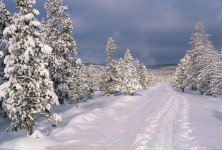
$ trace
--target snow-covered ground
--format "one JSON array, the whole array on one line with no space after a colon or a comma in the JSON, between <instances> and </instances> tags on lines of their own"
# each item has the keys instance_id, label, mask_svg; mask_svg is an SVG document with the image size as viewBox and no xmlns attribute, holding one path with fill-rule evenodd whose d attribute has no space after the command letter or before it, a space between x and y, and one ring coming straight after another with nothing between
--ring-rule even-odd
<instances>
[{"instance_id":1,"label":"snow-covered ground","mask_svg":"<svg viewBox=\"0 0 222 150\"><path fill-rule=\"evenodd\" d=\"M38 138L28 137L24 137L24 131L19 131L18 133L6 132L5 128L9 125L9 121L0 121L0 149L40 150L44 149L49 150L121 150L171 150L195 149L199 150L206 149L222 149L222 98L213 98L190 93L182 93L175 90L168 84L160 84L145 91L141 92L135 96L122 96L98 97L87 102L80 104L78 110L74 105L60 106L55 108L57 112L61 113L63 117L63 121L60 127L52 128L47 121L40 121L35 128L43 133L43 137Z\"/></svg>"}]
</instances>

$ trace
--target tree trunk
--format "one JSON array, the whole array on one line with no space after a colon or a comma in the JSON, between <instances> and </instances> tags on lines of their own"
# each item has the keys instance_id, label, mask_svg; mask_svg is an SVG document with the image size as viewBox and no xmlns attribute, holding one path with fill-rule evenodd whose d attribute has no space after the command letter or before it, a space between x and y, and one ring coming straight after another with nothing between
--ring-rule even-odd
<instances>
[{"instance_id":1,"label":"tree trunk","mask_svg":"<svg viewBox=\"0 0 222 150\"><path fill-rule=\"evenodd\" d=\"M200 94L203 95L204 94L203 91L200 91Z\"/></svg>"},{"instance_id":2,"label":"tree trunk","mask_svg":"<svg viewBox=\"0 0 222 150\"><path fill-rule=\"evenodd\" d=\"M180 89L183 91L181 92L184 92L184 88Z\"/></svg>"},{"instance_id":3,"label":"tree trunk","mask_svg":"<svg viewBox=\"0 0 222 150\"><path fill-rule=\"evenodd\" d=\"M76 103L76 107L78 110L78 105L79 101L77 98Z\"/></svg>"},{"instance_id":4,"label":"tree trunk","mask_svg":"<svg viewBox=\"0 0 222 150\"><path fill-rule=\"evenodd\" d=\"M26 136L31 136L33 132L33 126L32 125L26 124L26 128L25 126L26 132Z\"/></svg>"}]
</instances>

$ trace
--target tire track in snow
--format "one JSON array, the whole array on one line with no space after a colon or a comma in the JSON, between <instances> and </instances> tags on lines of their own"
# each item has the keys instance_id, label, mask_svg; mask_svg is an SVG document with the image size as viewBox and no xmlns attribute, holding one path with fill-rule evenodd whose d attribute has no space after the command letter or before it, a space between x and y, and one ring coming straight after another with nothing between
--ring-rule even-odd
<instances>
[{"instance_id":1,"label":"tire track in snow","mask_svg":"<svg viewBox=\"0 0 222 150\"><path fill-rule=\"evenodd\" d=\"M168 109L162 114L164 114L162 119L161 126L158 138L159 142L157 146L157 149L159 150L172 149L170 150L175 149L174 143L175 141L175 122L176 122L180 107L178 98L175 96L173 92L168 90L171 96L169 101L170 101Z\"/></svg>"},{"instance_id":2,"label":"tire track in snow","mask_svg":"<svg viewBox=\"0 0 222 150\"><path fill-rule=\"evenodd\" d=\"M126 147L127 146L123 144L121 149L146 150L163 150L192 149L192 146L189 145L190 141L196 139L192 135L192 130L190 126L188 115L189 115L189 106L185 97L180 95L180 94L167 85L161 86L162 89L157 90L153 89L143 95L146 97L152 97L146 100L139 103L134 103L139 105L133 109L129 114L121 119L118 124L114 129L120 129L117 131L109 131L113 133L110 137L115 140L111 143L121 143L120 141L124 139L126 132L134 130L133 134L129 134L131 138L128 143L132 142L134 145ZM138 126L137 122L144 123ZM146 112L142 112L139 110L147 110ZM160 90L162 95L160 97L159 95ZM152 103L156 100L156 103Z\"/></svg>"},{"instance_id":3,"label":"tire track in snow","mask_svg":"<svg viewBox=\"0 0 222 150\"><path fill-rule=\"evenodd\" d=\"M78 116L69 123L76 129L68 128L66 132L73 132L74 137L84 137L82 143L74 142L79 138L74 138L68 143L64 140L63 146L60 142L58 149L64 146L73 146L78 149L93 149L120 150L168 150L189 148L190 146L183 143L188 143L187 141L191 140L191 132L188 119L188 112L189 108L186 99L175 91L168 85L164 84L151 88L143 93L142 96L138 95L133 97L128 96L124 97L120 97L116 100L107 105L106 109L97 109ZM99 135L92 138L90 135L96 133ZM184 129L177 132L178 128ZM63 137L63 134L59 135Z\"/></svg>"},{"instance_id":4,"label":"tire track in snow","mask_svg":"<svg viewBox=\"0 0 222 150\"><path fill-rule=\"evenodd\" d=\"M170 150L185 149L192 149L192 145L188 145L192 142L189 141L196 139L192 135L192 130L190 126L189 119L189 106L186 98L185 97L180 95L182 93L179 93L170 88L169 87L168 91L171 96L170 95L170 99L173 102L170 108L164 116L162 123L162 130L160 130L160 134L159 138L161 142L158 143L158 145L157 149L159 150L172 149Z\"/></svg>"},{"instance_id":5,"label":"tire track in snow","mask_svg":"<svg viewBox=\"0 0 222 150\"><path fill-rule=\"evenodd\" d=\"M119 145L117 146L117 150L126 150L124 149L131 150L140 149L144 147L143 145L147 145L147 141L151 138L153 133L154 135L156 131L154 129L158 127L158 122L157 118L161 118L160 114L159 113L156 117L152 117L153 112L157 112L161 110L163 109L161 108L168 106L167 101L165 101L163 97L168 96L168 94L165 89L161 85L160 89L152 88L147 92L146 90L142 97L137 97L137 100L133 101L135 102L133 107L127 108L127 112L130 112L126 114L126 110L123 110L123 113L119 112L118 121L115 126L106 132L107 142L107 149L108 149L114 145ZM158 96L161 89L163 93L164 93L160 100L155 100L157 94ZM151 124L150 128L146 128L146 127L149 122ZM141 134L137 134L142 130L146 130L146 132L142 132ZM136 147L135 145L138 145L138 141L140 146Z\"/></svg>"},{"instance_id":6,"label":"tire track in snow","mask_svg":"<svg viewBox=\"0 0 222 150\"><path fill-rule=\"evenodd\" d=\"M150 105L151 101L151 99L146 99L147 97L137 97L137 100L133 102L136 102L133 107L127 108L127 110L123 110L123 115L120 111L119 113L118 120L119 120L115 126L110 130L109 129L106 133L106 137L108 137L107 144L108 142L108 146L105 147L112 147L112 145L118 145L118 146L117 150L126 150L124 149L130 150L130 149L134 150L131 145L125 143L122 141L129 141L126 143L133 143L137 134L141 129L141 127L144 123L146 119L147 114L149 114L149 112L147 111L143 112L143 110L149 110L148 106ZM143 94L146 95L150 95L152 91L153 92L157 90L155 88ZM126 111L129 112L126 116ZM126 138L127 136L127 140Z\"/></svg>"},{"instance_id":7,"label":"tire track in snow","mask_svg":"<svg viewBox=\"0 0 222 150\"><path fill-rule=\"evenodd\" d=\"M164 97L166 102L164 106L157 111L151 118L151 116L147 116L146 122L145 122L148 126L142 129L135 140L136 146L135 150L168 150L184 149L188 149L192 148L189 144L185 144L187 143L191 140L195 139L195 138L191 136L192 132L190 128L188 117L189 106L185 97L179 95L177 92L170 88L164 86L167 93L167 96ZM178 133L177 130L181 130Z\"/></svg>"},{"instance_id":8,"label":"tire track in snow","mask_svg":"<svg viewBox=\"0 0 222 150\"><path fill-rule=\"evenodd\" d=\"M173 96L171 88L169 91L164 85L164 91L162 92L168 93L162 97L165 102L163 106L154 114L153 113L151 118L151 116L147 116L147 117L145 124L149 125L143 129L137 136L135 143L137 143L137 147L134 149L138 150L142 150L167 149L172 149L173 144L174 136L175 121L179 110L179 103L177 99Z\"/></svg>"},{"instance_id":9,"label":"tire track in snow","mask_svg":"<svg viewBox=\"0 0 222 150\"><path fill-rule=\"evenodd\" d=\"M180 102L181 108L182 106L181 112L178 117L179 118L176 123L177 123L177 128L182 129L177 133L176 137L177 141L176 142L176 148L179 149L192 149L192 146L187 143L191 143L190 141L196 140L194 139L196 138L192 136L192 129L189 122L189 106L187 100L184 96L180 96L178 95L179 100L180 98Z\"/></svg>"}]
</instances>

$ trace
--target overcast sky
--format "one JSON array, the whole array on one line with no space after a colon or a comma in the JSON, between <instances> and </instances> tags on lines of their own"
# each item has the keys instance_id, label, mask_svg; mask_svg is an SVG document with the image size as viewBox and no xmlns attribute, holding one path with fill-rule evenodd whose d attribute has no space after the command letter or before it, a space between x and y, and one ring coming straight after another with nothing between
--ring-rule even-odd
<instances>
[{"instance_id":1,"label":"overcast sky","mask_svg":"<svg viewBox=\"0 0 222 150\"><path fill-rule=\"evenodd\" d=\"M194 29L194 26L199 17L204 22L207 33L212 35L211 40L217 50L222 49L222 0L63 0L64 4L69 6L68 13L71 15L74 27L74 36L79 50L78 55L84 62L97 63L105 63L105 49L108 37L112 36L116 42L117 50L114 55L115 59L121 58L128 47L135 58L148 65L157 64L168 64L177 63L184 55L189 48L189 43L191 35ZM37 8L40 12L39 20L46 15L43 5L46 1L46 0L37 0ZM3 0L12 15L15 11L15 0Z\"/></svg>"}]
</instances>

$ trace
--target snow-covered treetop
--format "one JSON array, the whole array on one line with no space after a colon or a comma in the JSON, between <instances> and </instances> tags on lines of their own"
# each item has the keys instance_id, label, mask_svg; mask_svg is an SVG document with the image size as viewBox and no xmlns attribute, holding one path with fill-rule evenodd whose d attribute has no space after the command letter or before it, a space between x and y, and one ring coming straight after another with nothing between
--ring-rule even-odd
<instances>
[{"instance_id":1,"label":"snow-covered treetop","mask_svg":"<svg viewBox=\"0 0 222 150\"><path fill-rule=\"evenodd\" d=\"M39 42L41 35L40 31L39 33L41 27L41 23L37 20L36 20L35 16L39 15L39 11L35 9L33 9L33 7L35 4L35 0L16 0L17 7L21 10L20 11L14 18L11 25L4 30L4 35L8 35L6 34L13 35L13 34L17 35L19 31L20 33L22 30L21 36L27 34L27 38L25 42L19 44L24 44L25 48L26 46L25 53L25 58L23 58L25 62L28 62L30 56L34 55L32 51L37 46L35 40L37 40ZM45 54L47 54L51 53L52 49L48 46L42 43L38 45L41 49L41 52ZM9 47L9 51L11 54L12 50L13 49L18 48L19 50L19 47L14 47L11 43ZM30 36L33 34L35 36Z\"/></svg>"},{"instance_id":2,"label":"snow-covered treetop","mask_svg":"<svg viewBox=\"0 0 222 150\"><path fill-rule=\"evenodd\" d=\"M16 0L16 6L21 9L24 9L24 11L27 10L23 8L27 8L27 5L30 9L31 8L36 4L36 0L22 0L24 1L20 0Z\"/></svg>"},{"instance_id":3,"label":"snow-covered treetop","mask_svg":"<svg viewBox=\"0 0 222 150\"><path fill-rule=\"evenodd\" d=\"M62 6L62 0L48 0L48 2L46 2L44 6L47 12L47 19L48 19L46 27L46 36L50 36L48 35L49 33L52 38L54 36L55 39L50 39L52 42L52 40L54 41L59 39L57 39L59 36L59 31L57 30L61 30L62 27L61 26L62 18L64 14L64 11L68 8L64 6Z\"/></svg>"},{"instance_id":4,"label":"snow-covered treetop","mask_svg":"<svg viewBox=\"0 0 222 150\"><path fill-rule=\"evenodd\" d=\"M60 38L64 41L64 45L66 45L66 51L68 51L68 52L76 55L77 54L77 50L78 50L76 42L73 37L73 28L72 21L70 15L69 15L65 13L64 14L65 17L63 22L62 23L62 33Z\"/></svg>"},{"instance_id":5,"label":"snow-covered treetop","mask_svg":"<svg viewBox=\"0 0 222 150\"><path fill-rule=\"evenodd\" d=\"M204 25L202 21L198 20L195 26L195 30L193 34L192 35L190 44L193 49L195 47L198 46L205 44L203 43L209 40L209 36L211 35L206 33Z\"/></svg>"},{"instance_id":6,"label":"snow-covered treetop","mask_svg":"<svg viewBox=\"0 0 222 150\"><path fill-rule=\"evenodd\" d=\"M45 7L47 11L47 17L52 17L57 14L58 14L58 12L63 12L69 8L67 6L63 6L62 4L63 0L48 0L48 1L45 5ZM59 11L58 10L59 7ZM55 18L56 20L56 17Z\"/></svg>"},{"instance_id":7,"label":"snow-covered treetop","mask_svg":"<svg viewBox=\"0 0 222 150\"><path fill-rule=\"evenodd\" d=\"M205 53L209 52L213 50L214 50L213 46L209 39L210 35L206 33L204 25L202 21L198 20L195 26L195 30L191 37L191 42L189 43L191 47L191 48L188 53L189 53L190 56L194 63L200 62L199 58L200 59L202 59L202 55L205 55ZM196 63L195 65L197 65ZM196 68L195 70L197 70Z\"/></svg>"},{"instance_id":8,"label":"snow-covered treetop","mask_svg":"<svg viewBox=\"0 0 222 150\"><path fill-rule=\"evenodd\" d=\"M131 63L133 60L133 58L130 52L130 49L126 49L128 50L126 51L124 57L124 61L127 63Z\"/></svg>"},{"instance_id":9,"label":"snow-covered treetop","mask_svg":"<svg viewBox=\"0 0 222 150\"><path fill-rule=\"evenodd\" d=\"M195 28L196 32L203 33L205 33L205 28L203 22L200 20L198 20L195 26Z\"/></svg>"},{"instance_id":10,"label":"snow-covered treetop","mask_svg":"<svg viewBox=\"0 0 222 150\"><path fill-rule=\"evenodd\" d=\"M75 67L74 71L79 73L84 71L84 65L81 60L82 59L78 59L77 58ZM74 73L75 75L77 74L75 73ZM78 82L78 81L77 80L77 82Z\"/></svg>"},{"instance_id":11,"label":"snow-covered treetop","mask_svg":"<svg viewBox=\"0 0 222 150\"><path fill-rule=\"evenodd\" d=\"M68 55L72 53L73 57L77 52L77 48L75 40L73 38L73 28L72 21L69 14L65 13L65 12L68 8L67 6L63 6L62 0L47 0L49 1L45 3L45 8L47 12L47 18L48 20L46 26L45 32L46 36L45 39L48 44L53 48L53 53L58 54L64 53L62 54L67 55Z\"/></svg>"},{"instance_id":12,"label":"snow-covered treetop","mask_svg":"<svg viewBox=\"0 0 222 150\"><path fill-rule=\"evenodd\" d=\"M6 9L5 4L1 1L3 0L0 0L0 39L1 39L3 35L3 31L5 28L6 27L10 25L10 21L11 19L10 14Z\"/></svg>"},{"instance_id":13,"label":"snow-covered treetop","mask_svg":"<svg viewBox=\"0 0 222 150\"><path fill-rule=\"evenodd\" d=\"M109 37L107 43L106 49L107 59L108 64L111 64L112 60L113 53L115 52L116 48L116 46L112 37Z\"/></svg>"}]
</instances>

